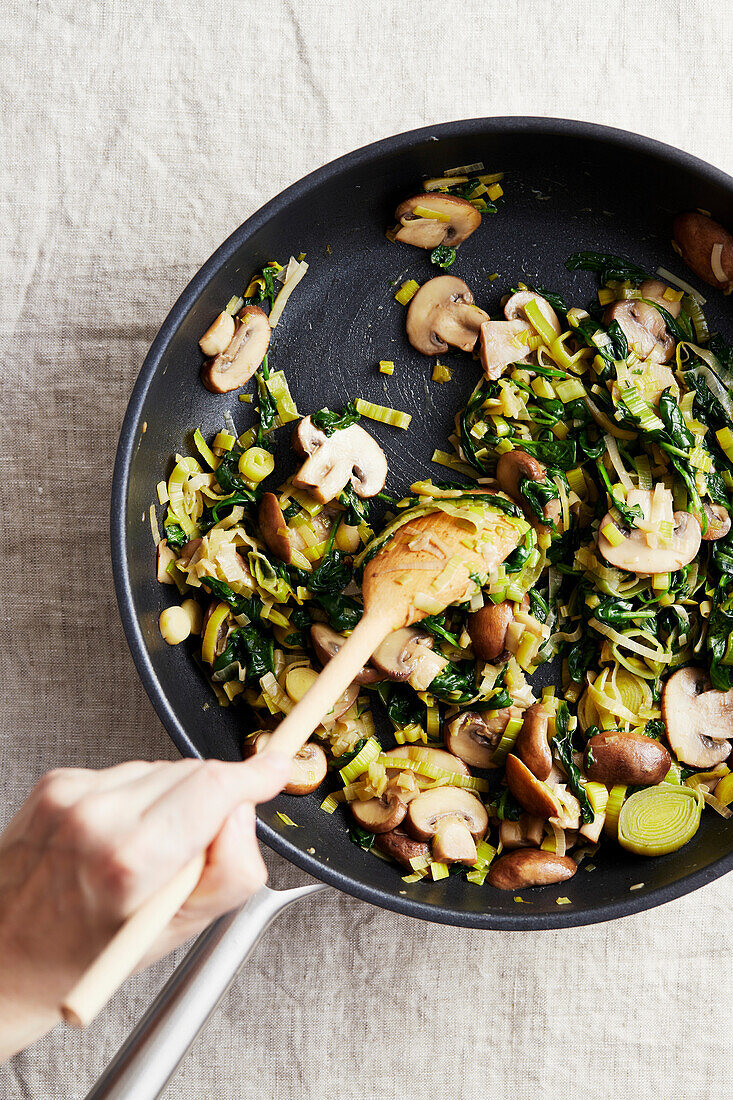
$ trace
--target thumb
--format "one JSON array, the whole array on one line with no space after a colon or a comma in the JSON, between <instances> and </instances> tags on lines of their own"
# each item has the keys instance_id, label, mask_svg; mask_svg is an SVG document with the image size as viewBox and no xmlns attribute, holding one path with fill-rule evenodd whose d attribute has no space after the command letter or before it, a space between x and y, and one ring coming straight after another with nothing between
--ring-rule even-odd
<instances>
[{"instance_id":1,"label":"thumb","mask_svg":"<svg viewBox=\"0 0 733 1100\"><path fill-rule=\"evenodd\" d=\"M289 780L293 764L290 758L279 752L262 752L251 757L239 766L243 769L247 769L247 786L248 790L247 799L256 804L267 801L279 793Z\"/></svg>"}]
</instances>

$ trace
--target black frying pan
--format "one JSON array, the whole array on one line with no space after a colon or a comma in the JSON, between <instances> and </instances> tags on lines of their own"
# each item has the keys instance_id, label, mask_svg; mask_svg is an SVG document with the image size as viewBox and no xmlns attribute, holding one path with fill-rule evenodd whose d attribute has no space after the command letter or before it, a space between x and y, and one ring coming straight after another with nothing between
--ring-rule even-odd
<instances>
[{"instance_id":1,"label":"black frying pan","mask_svg":"<svg viewBox=\"0 0 733 1100\"><path fill-rule=\"evenodd\" d=\"M444 446L455 412L475 384L478 372L469 361L457 360L453 383L440 387L429 381L431 364L408 345L404 335L404 310L395 303L393 283L412 276L421 282L437 273L422 250L387 242L384 232L399 201L418 190L422 177L441 175L445 168L482 161L488 171L505 170L505 197L498 216L485 216L479 230L460 249L452 272L466 279L481 306L495 313L503 290L521 278L565 293L569 303L585 305L596 289L592 275L567 273L562 261L572 252L585 248L626 254L652 271L660 264L684 276L686 271L669 244L674 213L699 207L730 223L733 178L695 158L641 136L579 122L526 118L497 118L451 123L390 138L340 158L287 189L236 230L188 285L161 328L144 363L123 424L114 475L111 526L114 572L122 619L138 672L161 719L182 754L239 760L243 718L235 708L220 709L184 647L170 648L161 640L156 620L169 592L156 583L148 512L158 479L170 470L170 457L199 425L206 437L222 427L222 411L230 409L242 431L252 414L231 395L211 396L200 383L198 338L231 297L242 292L252 272L268 260L305 252L311 269L292 297L272 339L271 363L285 369L300 411L340 405L357 395L412 412L411 431L369 425L390 459L390 485L400 489L420 477L440 473L429 461L434 446ZM632 856L609 843L602 846L592 875L582 870L568 883L527 892L528 905L515 902L513 895L450 878L437 883L404 884L401 870L364 852L349 841L345 818L320 811L321 793L301 799L283 795L259 810L258 833L267 844L312 875L361 899L416 917L463 926L517 930L577 925L606 920L655 906L710 882L733 867L733 826L709 812L694 840L681 851L652 861ZM706 311L711 326L733 335L729 302L710 289ZM375 368L379 359L394 359L395 375L385 379ZM275 815L281 809L302 827L285 827ZM281 439L279 462L288 463L287 439ZM570 898L570 905L556 905L558 894Z\"/></svg>"}]
</instances>

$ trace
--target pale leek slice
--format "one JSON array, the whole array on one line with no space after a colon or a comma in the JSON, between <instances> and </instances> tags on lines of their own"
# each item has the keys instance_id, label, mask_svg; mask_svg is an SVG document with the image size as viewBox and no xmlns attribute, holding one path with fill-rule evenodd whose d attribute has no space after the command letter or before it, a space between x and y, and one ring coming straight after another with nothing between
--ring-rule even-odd
<instances>
[{"instance_id":1,"label":"pale leek slice","mask_svg":"<svg viewBox=\"0 0 733 1100\"><path fill-rule=\"evenodd\" d=\"M701 793L688 787L663 785L644 788L631 795L623 804L618 818L618 840L622 847L639 855L656 856L670 853L684 846L694 835L699 827L704 800Z\"/></svg>"}]
</instances>

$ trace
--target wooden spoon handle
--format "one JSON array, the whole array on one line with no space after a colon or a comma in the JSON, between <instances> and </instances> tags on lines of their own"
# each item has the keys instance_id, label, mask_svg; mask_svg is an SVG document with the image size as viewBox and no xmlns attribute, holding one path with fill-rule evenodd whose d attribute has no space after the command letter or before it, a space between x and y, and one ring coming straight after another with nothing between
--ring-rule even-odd
<instances>
[{"instance_id":1,"label":"wooden spoon handle","mask_svg":"<svg viewBox=\"0 0 733 1100\"><path fill-rule=\"evenodd\" d=\"M276 751L294 757L308 740L314 730L333 707L339 697L351 683L363 666L394 626L391 615L378 612L367 612L340 650L326 665L314 684L275 730L268 742L264 752Z\"/></svg>"},{"instance_id":2,"label":"wooden spoon handle","mask_svg":"<svg viewBox=\"0 0 733 1100\"><path fill-rule=\"evenodd\" d=\"M63 1018L75 1027L83 1027L90 1023L118 987L132 972L196 887L205 864L206 853L202 852L192 859L168 882L151 896L125 922L98 957L88 968L66 997L61 1007Z\"/></svg>"}]
</instances>

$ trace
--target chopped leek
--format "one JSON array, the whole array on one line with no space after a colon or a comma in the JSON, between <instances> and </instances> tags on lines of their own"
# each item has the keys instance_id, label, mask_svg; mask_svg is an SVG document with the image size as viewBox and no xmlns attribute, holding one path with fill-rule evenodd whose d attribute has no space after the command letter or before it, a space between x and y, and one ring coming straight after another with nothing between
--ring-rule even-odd
<instances>
[{"instance_id":1,"label":"chopped leek","mask_svg":"<svg viewBox=\"0 0 733 1100\"><path fill-rule=\"evenodd\" d=\"M410 414L388 407L382 406L356 397L354 404L357 410L361 415L373 420L404 429L408 428L412 418Z\"/></svg>"},{"instance_id":2,"label":"chopped leek","mask_svg":"<svg viewBox=\"0 0 733 1100\"><path fill-rule=\"evenodd\" d=\"M694 836L699 826L704 800L700 792L684 786L679 787L664 784L657 786L644 788L631 795L622 806L618 819L618 840L622 847L639 855L658 856L678 850Z\"/></svg>"}]
</instances>

